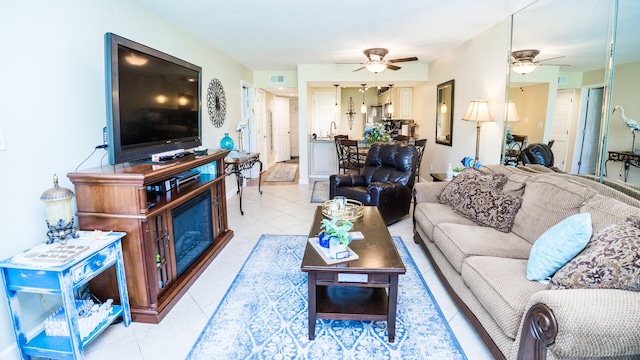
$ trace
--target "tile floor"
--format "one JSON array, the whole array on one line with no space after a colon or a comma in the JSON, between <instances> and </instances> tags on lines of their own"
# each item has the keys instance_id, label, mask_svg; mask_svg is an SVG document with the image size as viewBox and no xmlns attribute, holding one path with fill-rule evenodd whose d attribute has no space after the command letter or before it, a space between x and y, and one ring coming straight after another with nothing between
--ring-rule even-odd
<instances>
[{"instance_id":1,"label":"tile floor","mask_svg":"<svg viewBox=\"0 0 640 360\"><path fill-rule=\"evenodd\" d=\"M116 359L146 359L163 360L184 359L188 353L247 257L262 234L308 234L311 219L317 205L310 203L313 181L308 185L287 184L262 186L263 194L259 195L256 186L245 187L243 199L244 216L240 215L238 195L228 199L228 215L230 228L235 232L234 237L160 324L133 323L128 327L118 324L111 326L86 349L86 360ZM493 358L473 329L444 290L423 250L413 242L411 217L407 217L389 227L392 236L401 236L418 266L456 336L470 360Z\"/></svg>"}]
</instances>

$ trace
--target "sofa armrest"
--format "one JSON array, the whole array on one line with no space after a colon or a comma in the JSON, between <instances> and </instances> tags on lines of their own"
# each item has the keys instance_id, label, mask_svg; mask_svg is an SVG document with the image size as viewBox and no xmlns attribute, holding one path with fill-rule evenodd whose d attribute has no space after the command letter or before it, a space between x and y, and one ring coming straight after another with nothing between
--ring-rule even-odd
<instances>
[{"instance_id":1,"label":"sofa armrest","mask_svg":"<svg viewBox=\"0 0 640 360\"><path fill-rule=\"evenodd\" d=\"M335 196L337 187L346 186L365 186L366 182L364 176L357 174L335 174L330 176L329 180L330 198L332 200Z\"/></svg>"},{"instance_id":2,"label":"sofa armrest","mask_svg":"<svg viewBox=\"0 0 640 360\"><path fill-rule=\"evenodd\" d=\"M437 196L441 193L444 188L449 182L419 182L414 185L413 191L416 204L419 203L423 203L427 202L432 203L439 203Z\"/></svg>"},{"instance_id":3,"label":"sofa armrest","mask_svg":"<svg viewBox=\"0 0 640 360\"><path fill-rule=\"evenodd\" d=\"M526 317L523 323L520 346L523 357L519 355L518 359L529 359L531 354L526 355L522 348L528 337L541 338L537 341L550 343L547 350L553 352L556 358L573 357L608 357L628 355L640 356L640 305L640 293L626 290L596 289L573 289L569 290L549 290L538 292L531 297L527 308L535 310L533 316ZM550 318L543 308L536 309L542 304L550 310ZM554 339L549 339L552 335L555 320L557 331Z\"/></svg>"}]
</instances>

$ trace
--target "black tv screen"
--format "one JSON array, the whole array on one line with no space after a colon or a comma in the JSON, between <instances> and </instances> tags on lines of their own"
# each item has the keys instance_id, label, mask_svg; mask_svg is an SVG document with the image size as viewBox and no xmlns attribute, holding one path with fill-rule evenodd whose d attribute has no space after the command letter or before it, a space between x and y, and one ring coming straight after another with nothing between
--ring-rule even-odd
<instances>
[{"instance_id":1,"label":"black tv screen","mask_svg":"<svg viewBox=\"0 0 640 360\"><path fill-rule=\"evenodd\" d=\"M105 36L105 45L107 112L107 127L109 158L110 165L149 158L153 154L179 149L193 148L201 145L201 68L193 64L108 32Z\"/></svg>"}]
</instances>

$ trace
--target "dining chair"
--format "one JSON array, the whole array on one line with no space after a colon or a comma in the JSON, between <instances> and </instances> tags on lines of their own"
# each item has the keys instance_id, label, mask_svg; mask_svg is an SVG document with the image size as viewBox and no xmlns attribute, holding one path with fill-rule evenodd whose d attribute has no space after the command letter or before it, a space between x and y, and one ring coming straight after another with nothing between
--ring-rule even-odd
<instances>
[{"instance_id":1,"label":"dining chair","mask_svg":"<svg viewBox=\"0 0 640 360\"><path fill-rule=\"evenodd\" d=\"M524 148L528 146L528 135L518 135L512 134L512 140L507 145L507 149L505 153L505 163L510 164L517 165L520 160L520 154Z\"/></svg>"},{"instance_id":2,"label":"dining chair","mask_svg":"<svg viewBox=\"0 0 640 360\"><path fill-rule=\"evenodd\" d=\"M418 139L420 140L415 140L414 145L417 151L416 168L416 174L417 180L419 183L420 175L419 171L427 141L427 139Z\"/></svg>"},{"instance_id":3,"label":"dining chair","mask_svg":"<svg viewBox=\"0 0 640 360\"><path fill-rule=\"evenodd\" d=\"M342 157L343 158L341 150L341 147L339 143L339 140L344 139L348 139L348 135L335 135L334 138L335 147L337 156L338 164L342 163L341 162ZM340 171L340 166L339 169Z\"/></svg>"},{"instance_id":4,"label":"dining chair","mask_svg":"<svg viewBox=\"0 0 640 360\"><path fill-rule=\"evenodd\" d=\"M358 144L357 140L343 139L336 139L337 143L340 148L339 170L342 169L344 174L349 170L354 170L359 173L361 169L364 165L364 158L360 153Z\"/></svg>"}]
</instances>

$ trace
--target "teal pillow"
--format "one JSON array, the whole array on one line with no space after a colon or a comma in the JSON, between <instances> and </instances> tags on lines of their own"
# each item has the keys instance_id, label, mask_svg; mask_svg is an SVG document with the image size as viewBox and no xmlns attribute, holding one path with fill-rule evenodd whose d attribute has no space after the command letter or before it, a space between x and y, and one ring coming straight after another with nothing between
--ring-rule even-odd
<instances>
[{"instance_id":1,"label":"teal pillow","mask_svg":"<svg viewBox=\"0 0 640 360\"><path fill-rule=\"evenodd\" d=\"M591 237L592 233L591 213L582 213L568 217L550 228L538 238L532 247L526 270L528 280L546 280L584 249Z\"/></svg>"}]
</instances>

